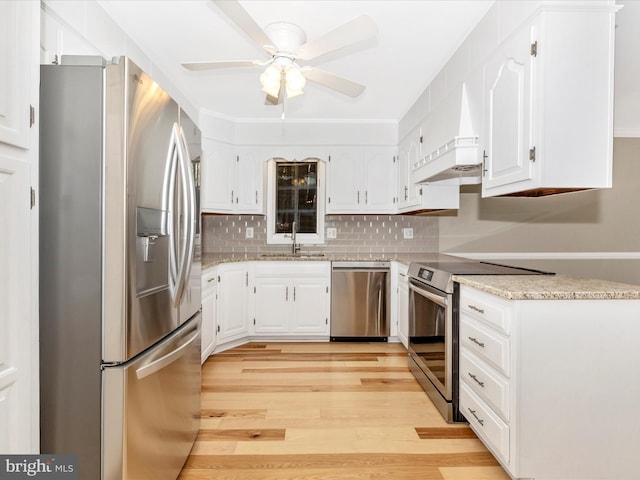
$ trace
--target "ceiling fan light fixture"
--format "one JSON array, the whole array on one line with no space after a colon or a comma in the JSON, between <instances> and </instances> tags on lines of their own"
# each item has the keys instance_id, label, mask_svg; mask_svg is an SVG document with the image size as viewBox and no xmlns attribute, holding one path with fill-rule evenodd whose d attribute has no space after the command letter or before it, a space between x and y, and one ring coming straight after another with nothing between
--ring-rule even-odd
<instances>
[{"instance_id":1,"label":"ceiling fan light fixture","mask_svg":"<svg viewBox=\"0 0 640 480\"><path fill-rule=\"evenodd\" d=\"M277 65L271 63L260 76L260 82L262 86L262 91L269 95L277 98L279 94L281 84L282 72L281 68Z\"/></svg>"},{"instance_id":2,"label":"ceiling fan light fixture","mask_svg":"<svg viewBox=\"0 0 640 480\"><path fill-rule=\"evenodd\" d=\"M297 65L292 65L287 67L284 73L285 81L285 85L287 94L287 98L292 98L301 95L305 92L303 90L306 84L306 78L301 71Z\"/></svg>"}]
</instances>

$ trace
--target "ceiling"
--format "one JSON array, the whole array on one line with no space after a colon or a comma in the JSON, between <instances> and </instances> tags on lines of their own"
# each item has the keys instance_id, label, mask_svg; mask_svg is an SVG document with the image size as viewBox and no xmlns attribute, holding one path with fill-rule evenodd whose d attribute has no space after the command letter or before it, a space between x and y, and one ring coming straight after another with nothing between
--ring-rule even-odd
<instances>
[{"instance_id":1,"label":"ceiling","mask_svg":"<svg viewBox=\"0 0 640 480\"><path fill-rule=\"evenodd\" d=\"M365 92L354 99L309 81L304 95L285 101L286 116L290 119L308 119L399 120L406 112L490 7L494 0L360 0L356 1L308 0L285 1L243 0L241 4L261 28L272 22L284 21L297 24L306 32L307 40L312 40L364 13L369 15L380 29L377 37L315 59L310 64L367 86ZM282 106L267 106L259 82L261 67L195 72L181 68L181 62L225 60L265 60L269 58L210 1L168 0L159 1L137 0L98 0L100 4L194 105L236 119L280 119Z\"/></svg>"}]
</instances>

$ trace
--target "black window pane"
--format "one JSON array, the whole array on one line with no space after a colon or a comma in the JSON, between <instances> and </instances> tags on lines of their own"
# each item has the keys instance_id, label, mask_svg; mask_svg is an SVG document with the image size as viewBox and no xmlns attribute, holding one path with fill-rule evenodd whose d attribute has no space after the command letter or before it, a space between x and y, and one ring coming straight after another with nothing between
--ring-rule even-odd
<instances>
[{"instance_id":1,"label":"black window pane","mask_svg":"<svg viewBox=\"0 0 640 480\"><path fill-rule=\"evenodd\" d=\"M299 162L295 163L279 162L276 165L276 218L275 233L291 233L292 225L296 221L296 231L300 233L317 233L317 162Z\"/></svg>"}]
</instances>

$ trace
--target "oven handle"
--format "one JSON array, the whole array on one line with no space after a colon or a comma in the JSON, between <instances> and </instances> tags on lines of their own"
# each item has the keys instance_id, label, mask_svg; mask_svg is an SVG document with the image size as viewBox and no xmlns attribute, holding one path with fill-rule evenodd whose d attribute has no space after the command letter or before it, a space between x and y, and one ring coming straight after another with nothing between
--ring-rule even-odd
<instances>
[{"instance_id":1,"label":"oven handle","mask_svg":"<svg viewBox=\"0 0 640 480\"><path fill-rule=\"evenodd\" d=\"M447 308L448 302L445 297L438 295L419 287L415 282L410 279L409 282L409 288L419 294L427 298L435 303Z\"/></svg>"}]
</instances>

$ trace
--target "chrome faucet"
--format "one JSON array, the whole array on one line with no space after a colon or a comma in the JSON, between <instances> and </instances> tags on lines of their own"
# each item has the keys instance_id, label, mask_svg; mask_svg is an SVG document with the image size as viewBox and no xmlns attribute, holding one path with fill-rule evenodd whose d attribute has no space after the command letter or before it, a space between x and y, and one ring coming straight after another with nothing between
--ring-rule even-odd
<instances>
[{"instance_id":1,"label":"chrome faucet","mask_svg":"<svg viewBox=\"0 0 640 480\"><path fill-rule=\"evenodd\" d=\"M297 226L295 221L293 221L292 224L292 231L291 235L292 241L292 254L295 255L299 253L301 248L301 245L296 243L296 228Z\"/></svg>"}]
</instances>

